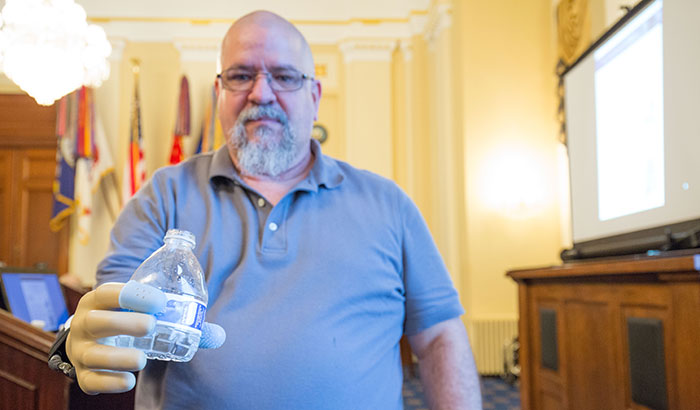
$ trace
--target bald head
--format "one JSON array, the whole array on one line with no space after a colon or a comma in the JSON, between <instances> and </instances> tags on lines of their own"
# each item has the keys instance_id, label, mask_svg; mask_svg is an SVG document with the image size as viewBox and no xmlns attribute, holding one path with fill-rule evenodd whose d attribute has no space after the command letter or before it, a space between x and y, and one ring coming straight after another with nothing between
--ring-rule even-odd
<instances>
[{"instance_id":1,"label":"bald head","mask_svg":"<svg viewBox=\"0 0 700 410\"><path fill-rule=\"evenodd\" d=\"M267 11L255 11L240 18L229 28L222 42L220 53L218 71L220 72L228 67L230 53L237 48L264 47L271 49L271 43L276 43L277 46L282 45L298 58L299 69L308 75L314 75L314 66L313 57L308 43L299 30L292 24L277 14Z\"/></svg>"}]
</instances>

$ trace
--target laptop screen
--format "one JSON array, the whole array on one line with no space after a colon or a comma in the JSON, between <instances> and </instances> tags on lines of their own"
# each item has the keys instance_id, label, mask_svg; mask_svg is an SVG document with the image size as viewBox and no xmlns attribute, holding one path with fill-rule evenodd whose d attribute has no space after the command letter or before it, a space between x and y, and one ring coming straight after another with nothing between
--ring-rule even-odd
<instances>
[{"instance_id":1,"label":"laptop screen","mask_svg":"<svg viewBox=\"0 0 700 410\"><path fill-rule=\"evenodd\" d=\"M0 272L1 286L6 309L16 317L30 323L40 324L44 331L57 331L59 326L65 322L69 316L65 300L56 273L41 273L17 269L3 268Z\"/></svg>"}]
</instances>

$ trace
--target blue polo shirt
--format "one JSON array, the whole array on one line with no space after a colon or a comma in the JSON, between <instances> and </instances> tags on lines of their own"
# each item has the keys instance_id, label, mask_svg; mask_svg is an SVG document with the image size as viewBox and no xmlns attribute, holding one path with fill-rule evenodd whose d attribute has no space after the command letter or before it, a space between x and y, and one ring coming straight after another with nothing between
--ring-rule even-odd
<instances>
[{"instance_id":1,"label":"blue polo shirt","mask_svg":"<svg viewBox=\"0 0 700 410\"><path fill-rule=\"evenodd\" d=\"M213 153L196 156L180 164L157 170L149 182L128 202L112 230L110 250L98 267L97 282L127 281L137 266L162 244L165 232L172 228L188 230L196 236L195 253L204 270L209 294L206 320L224 326L228 341L218 350L200 350L189 363L150 361L138 377L137 409L239 409L243 410L292 409L402 409L402 373L398 345L402 334L413 335L437 323L463 314L456 292L425 223L412 201L391 181L323 155L316 140L310 144L315 158L311 173L274 206L244 183L236 171L225 146Z\"/></svg>"}]
</instances>

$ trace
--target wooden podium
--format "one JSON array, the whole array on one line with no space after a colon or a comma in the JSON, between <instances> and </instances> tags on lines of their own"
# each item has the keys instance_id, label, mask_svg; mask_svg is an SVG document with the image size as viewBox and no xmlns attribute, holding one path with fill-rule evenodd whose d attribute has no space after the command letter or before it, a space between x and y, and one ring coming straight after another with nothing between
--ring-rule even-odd
<instances>
[{"instance_id":1,"label":"wooden podium","mask_svg":"<svg viewBox=\"0 0 700 410\"><path fill-rule=\"evenodd\" d=\"M616 409L649 410L687 410L700 408L700 271L700 255L687 254L668 257L644 257L571 263L549 268L512 270L507 275L518 282L520 319L521 406L523 410L611 410Z\"/></svg>"},{"instance_id":2,"label":"wooden podium","mask_svg":"<svg viewBox=\"0 0 700 410\"><path fill-rule=\"evenodd\" d=\"M50 370L47 363L48 353L56 335L35 328L0 308L0 410L45 410L66 409L75 410L90 409L119 410L134 409L134 396L133 391L121 394L106 394L91 396L84 394L79 388L77 383L60 373Z\"/></svg>"}]
</instances>

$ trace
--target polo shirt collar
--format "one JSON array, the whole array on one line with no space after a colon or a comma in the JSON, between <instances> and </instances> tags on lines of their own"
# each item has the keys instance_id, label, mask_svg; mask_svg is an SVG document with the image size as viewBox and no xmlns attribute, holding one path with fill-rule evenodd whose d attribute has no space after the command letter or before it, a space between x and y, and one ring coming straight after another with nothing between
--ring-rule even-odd
<instances>
[{"instance_id":1,"label":"polo shirt collar","mask_svg":"<svg viewBox=\"0 0 700 410\"><path fill-rule=\"evenodd\" d=\"M316 139L311 139L310 143L311 150L314 156L314 164L307 178L298 185L299 188L304 189L311 190L315 192L322 186L331 190L341 184L345 177L336 160L326 156L322 153L320 144ZM225 144L213 154L213 156L209 172L209 180L218 177L223 177L237 182L242 184L243 182L235 168L229 154L228 148Z\"/></svg>"},{"instance_id":2,"label":"polo shirt collar","mask_svg":"<svg viewBox=\"0 0 700 410\"><path fill-rule=\"evenodd\" d=\"M312 190L317 191L319 187L325 187L331 190L341 184L345 177L343 172L335 159L326 156L322 153L320 144L316 139L311 139L311 150L315 158L314 164L308 176L300 185L308 184Z\"/></svg>"},{"instance_id":3,"label":"polo shirt collar","mask_svg":"<svg viewBox=\"0 0 700 410\"><path fill-rule=\"evenodd\" d=\"M209 179L211 180L217 177L223 177L231 180L240 182L240 177L237 172L230 157L227 145L223 144L219 149L214 152L209 171Z\"/></svg>"}]
</instances>

